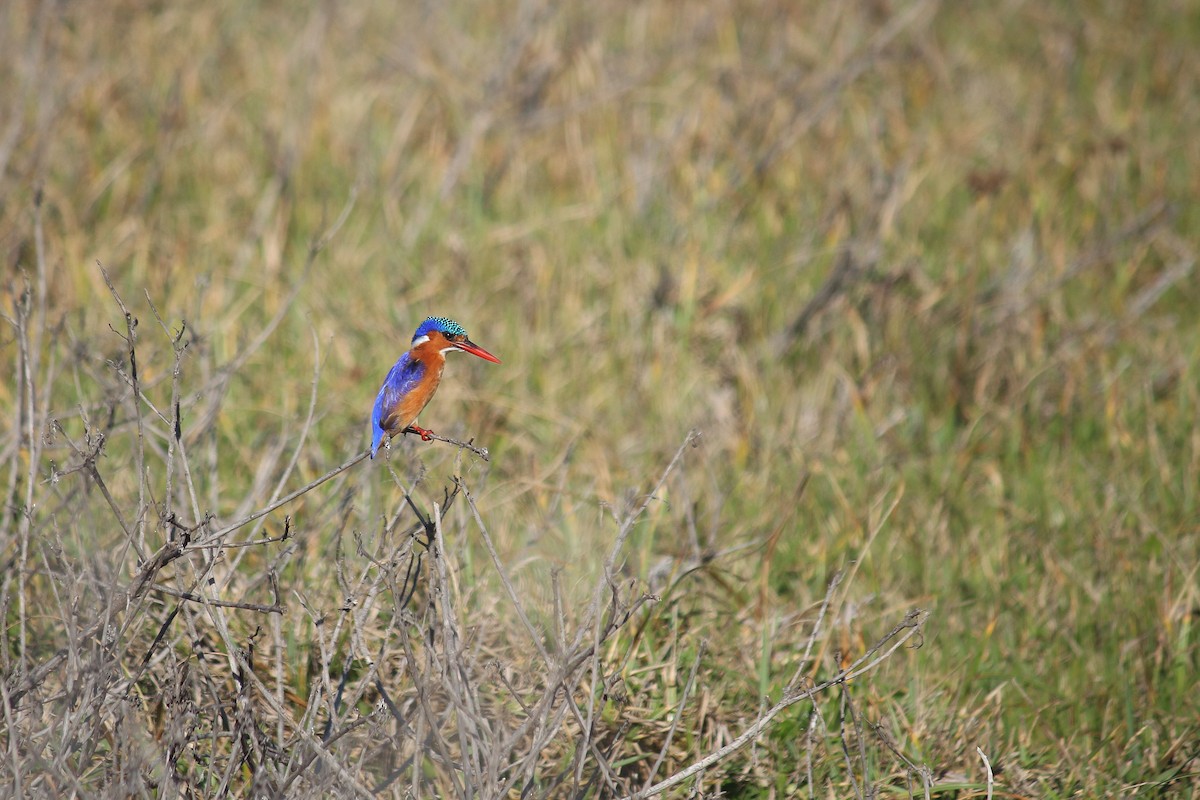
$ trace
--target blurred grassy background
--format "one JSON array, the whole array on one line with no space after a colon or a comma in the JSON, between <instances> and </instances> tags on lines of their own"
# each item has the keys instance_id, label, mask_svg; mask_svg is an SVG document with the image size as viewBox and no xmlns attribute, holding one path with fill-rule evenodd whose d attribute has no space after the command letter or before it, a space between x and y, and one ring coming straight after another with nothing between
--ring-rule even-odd
<instances>
[{"instance_id":1,"label":"blurred grassy background","mask_svg":"<svg viewBox=\"0 0 1200 800\"><path fill-rule=\"evenodd\" d=\"M1194 3L618 2L76 4L11 0L0 11L0 234L8 316L36 259L35 195L41 191L49 325L38 346L53 371L48 410L73 437L112 400L106 360L121 358L120 317L95 262L101 261L142 323L141 381L164 408L171 398L170 349L144 303L147 293L172 328L187 320L183 439L207 470L197 489L202 509L233 519L246 487L276 478L306 414L315 361L319 410L289 486L317 476L367 446L367 415L380 381L424 315L447 314L505 361L500 367L457 357L421 424L489 446L490 464L457 459L447 447L403 444L392 452L411 474L465 472L520 587L545 608L550 572L562 568L567 595L585 591L613 536L603 519L646 490L693 426L705 442L637 530L627 573L647 581L700 546L711 553L750 543L684 586L704 602L683 627L691 641L707 637L706 685L735 719L754 717L762 694L777 696L797 653L777 643L812 615L834 570L851 567L836 646L852 657L911 605L933 611L924 646L885 666L862 700L902 749L945 781L980 780L979 745L1010 792L1042 796L1118 793L1149 780L1197 788L1200 441L1200 288L1193 269L1200 216L1200 11ZM11 421L6 526L19 518L18 477L29 468L15 381L0 383L0 407ZM778 760L724 785L733 797L785 791L792 742L782 733L766 747ZM364 527L395 505L396 487L369 463L349 477ZM337 597L320 535L286 580ZM452 541L483 607L498 590L473 540ZM131 493L131 446L113 437L105 461L115 492ZM72 460L60 437L35 469L43 478ZM119 533L99 521L78 550L116 546ZM293 510L300 525L333 497L318 490ZM205 393L264 330L222 393ZM307 271L309 245L347 212ZM268 556L249 554L236 568L250 576ZM16 376L15 337L0 342Z\"/></svg>"}]
</instances>

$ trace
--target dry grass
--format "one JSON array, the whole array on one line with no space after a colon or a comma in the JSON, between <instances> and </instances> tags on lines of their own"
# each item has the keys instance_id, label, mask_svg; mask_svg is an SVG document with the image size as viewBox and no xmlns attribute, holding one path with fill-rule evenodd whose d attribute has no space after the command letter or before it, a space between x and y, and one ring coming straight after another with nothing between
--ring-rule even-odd
<instances>
[{"instance_id":1,"label":"dry grass","mask_svg":"<svg viewBox=\"0 0 1200 800\"><path fill-rule=\"evenodd\" d=\"M4 262L0 454L2 587L0 758L10 793L32 796L628 796L656 785L669 796L987 795L1062 796L1197 791L1200 452L1196 259L1200 27L1188 3L971 7L934 2L473 3L191 7L115 2L96 6L15 0L0 7L0 252ZM505 364L453 363L422 424L488 448L489 460L450 445L397 442L387 462L359 462L373 393L417 321L432 311L456 317Z\"/></svg>"}]
</instances>

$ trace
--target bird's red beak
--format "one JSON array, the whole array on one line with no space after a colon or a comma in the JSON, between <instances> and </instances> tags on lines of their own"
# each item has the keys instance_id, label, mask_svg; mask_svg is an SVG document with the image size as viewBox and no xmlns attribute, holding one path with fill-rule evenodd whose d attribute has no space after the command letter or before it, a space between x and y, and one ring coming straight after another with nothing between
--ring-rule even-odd
<instances>
[{"instance_id":1,"label":"bird's red beak","mask_svg":"<svg viewBox=\"0 0 1200 800\"><path fill-rule=\"evenodd\" d=\"M454 343L458 349L494 363L501 363L500 359L495 356L483 348L468 340L458 342Z\"/></svg>"}]
</instances>

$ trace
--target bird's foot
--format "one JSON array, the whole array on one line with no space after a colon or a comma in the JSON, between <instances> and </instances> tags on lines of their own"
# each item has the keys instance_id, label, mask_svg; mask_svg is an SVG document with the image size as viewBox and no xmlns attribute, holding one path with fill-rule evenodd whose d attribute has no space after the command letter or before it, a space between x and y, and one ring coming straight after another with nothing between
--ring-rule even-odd
<instances>
[{"instance_id":1,"label":"bird's foot","mask_svg":"<svg viewBox=\"0 0 1200 800\"><path fill-rule=\"evenodd\" d=\"M434 431L414 425L410 425L405 431L405 433L411 432L419 435L424 442L429 442L433 440Z\"/></svg>"}]
</instances>

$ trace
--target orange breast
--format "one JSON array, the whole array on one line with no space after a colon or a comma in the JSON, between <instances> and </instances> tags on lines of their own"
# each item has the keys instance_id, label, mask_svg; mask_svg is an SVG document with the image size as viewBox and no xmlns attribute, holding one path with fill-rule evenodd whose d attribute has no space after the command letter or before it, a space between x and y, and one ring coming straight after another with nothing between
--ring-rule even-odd
<instances>
[{"instance_id":1,"label":"orange breast","mask_svg":"<svg viewBox=\"0 0 1200 800\"><path fill-rule=\"evenodd\" d=\"M419 414L432 398L440 382L445 362L443 358L434 363L427 363L424 375L415 388L404 396L393 411L387 429L401 431L414 423Z\"/></svg>"}]
</instances>

